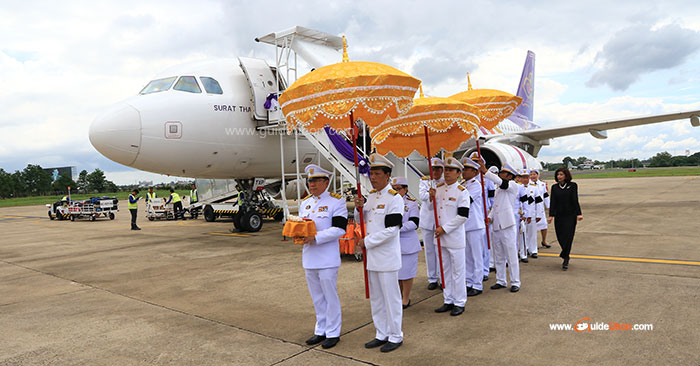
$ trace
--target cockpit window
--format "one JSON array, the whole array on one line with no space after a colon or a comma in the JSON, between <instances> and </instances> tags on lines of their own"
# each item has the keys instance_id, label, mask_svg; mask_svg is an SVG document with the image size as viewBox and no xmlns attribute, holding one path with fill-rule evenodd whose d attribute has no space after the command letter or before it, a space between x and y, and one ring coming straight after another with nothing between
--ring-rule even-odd
<instances>
[{"instance_id":1,"label":"cockpit window","mask_svg":"<svg viewBox=\"0 0 700 366\"><path fill-rule=\"evenodd\" d=\"M164 78L151 81L141 90L140 94L146 94L164 91L168 90L176 79L178 77L167 77L169 78Z\"/></svg>"},{"instance_id":2,"label":"cockpit window","mask_svg":"<svg viewBox=\"0 0 700 366\"><path fill-rule=\"evenodd\" d=\"M204 77L200 77L200 79L207 93L214 94L223 94L223 92L218 81L210 77L206 77L202 76Z\"/></svg>"},{"instance_id":3,"label":"cockpit window","mask_svg":"<svg viewBox=\"0 0 700 366\"><path fill-rule=\"evenodd\" d=\"M194 76L182 76L175 85L173 89L176 90L194 93L201 93L201 90Z\"/></svg>"}]
</instances>

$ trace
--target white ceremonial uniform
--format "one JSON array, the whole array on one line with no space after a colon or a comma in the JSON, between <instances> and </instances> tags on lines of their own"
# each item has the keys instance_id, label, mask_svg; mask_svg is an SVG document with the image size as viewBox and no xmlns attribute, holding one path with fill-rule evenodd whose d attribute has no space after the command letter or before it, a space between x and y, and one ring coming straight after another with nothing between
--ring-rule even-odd
<instances>
[{"instance_id":1,"label":"white ceremonial uniform","mask_svg":"<svg viewBox=\"0 0 700 366\"><path fill-rule=\"evenodd\" d=\"M494 182L496 189L493 205L487 216L493 221L494 238L493 236L494 257L496 268L497 283L503 286L507 286L506 276L505 272L506 268L505 264L507 259L511 286L520 286L519 271L519 262L517 254L516 239L517 228L515 218L513 211L513 203L518 192L518 184L512 181L505 182L497 175L491 172L486 172L485 177Z\"/></svg>"},{"instance_id":2,"label":"white ceremonial uniform","mask_svg":"<svg viewBox=\"0 0 700 366\"><path fill-rule=\"evenodd\" d=\"M467 209L465 214L469 215L470 200L468 191L457 182L449 185L445 182L441 182L436 189L436 199L438 211L438 222L445 232L440 238L445 286L443 291L444 303L462 307L466 305L467 297L465 283L465 246L466 242L464 224L468 217L458 214L458 209ZM436 246L439 239L435 238Z\"/></svg>"},{"instance_id":3,"label":"white ceremonial uniform","mask_svg":"<svg viewBox=\"0 0 700 366\"><path fill-rule=\"evenodd\" d=\"M518 196L514 204L514 209L516 217L517 235L517 241L519 256L522 259L527 258L527 219L531 217L531 204L534 203L534 198L530 196L527 188L523 185L519 183L515 183L518 185Z\"/></svg>"},{"instance_id":4,"label":"white ceremonial uniform","mask_svg":"<svg viewBox=\"0 0 700 366\"><path fill-rule=\"evenodd\" d=\"M421 202L419 226L422 233L425 252L425 258L427 270L427 276L428 282L433 283L437 282L440 276L437 249L433 244L434 240L435 221L434 218L433 203L430 199L429 191L432 184L436 185L445 181L442 178L436 181L432 181L429 177L422 177L419 186L419 198Z\"/></svg>"},{"instance_id":5,"label":"white ceremonial uniform","mask_svg":"<svg viewBox=\"0 0 700 366\"><path fill-rule=\"evenodd\" d=\"M483 206L483 199L480 179L478 176L462 183L469 193L470 199L470 206L469 215L464 225L466 238L465 257L465 273L466 285L477 290L483 290L483 268L484 266L483 245L485 233L485 226Z\"/></svg>"},{"instance_id":6,"label":"white ceremonial uniform","mask_svg":"<svg viewBox=\"0 0 700 366\"><path fill-rule=\"evenodd\" d=\"M316 322L314 334L331 338L340 336L341 326L341 308L337 290L337 279L338 269L340 265L339 238L345 234L345 229L333 225L333 220L344 222L347 226L347 209L345 201L341 196L326 191L319 196L310 196L301 203L300 217L313 219L317 232L314 243L303 245L302 264L305 269L307 282L316 313ZM335 224L341 227L343 222L339 222Z\"/></svg>"},{"instance_id":7,"label":"white ceremonial uniform","mask_svg":"<svg viewBox=\"0 0 700 366\"><path fill-rule=\"evenodd\" d=\"M484 268L483 272L485 276L489 276L490 268L496 268L493 259L493 245L489 244L493 239L493 229L492 225L488 225L487 229L488 231L488 239L485 231L483 237L483 243ZM486 197L487 212L491 209L495 192L495 186L493 182L488 179L484 179L485 191L487 198Z\"/></svg>"},{"instance_id":8,"label":"white ceremonial uniform","mask_svg":"<svg viewBox=\"0 0 700 366\"><path fill-rule=\"evenodd\" d=\"M396 214L400 221L404 211L404 202L401 196L388 185L381 190L371 190L363 207L366 230L365 243L367 255L367 268L370 291L370 301L373 321L376 329L376 339L397 343L402 342L403 338L402 325L402 299L398 279L398 272L401 266L400 225L387 227L385 223L386 216ZM355 217L359 217L357 210Z\"/></svg>"},{"instance_id":9,"label":"white ceremonial uniform","mask_svg":"<svg viewBox=\"0 0 700 366\"><path fill-rule=\"evenodd\" d=\"M404 206L402 225L400 229L400 240L402 260L402 267L399 276L399 280L407 280L415 277L417 265L417 258L418 254L421 250L420 241L417 232L418 224L420 223L419 216L419 208L416 200L407 195L403 196ZM405 268L406 264L410 264L411 268ZM404 263L407 259L411 263Z\"/></svg>"},{"instance_id":10,"label":"white ceremonial uniform","mask_svg":"<svg viewBox=\"0 0 700 366\"><path fill-rule=\"evenodd\" d=\"M527 251L531 254L538 254L537 235L538 230L539 232L537 219L544 222L544 207L542 193L538 184L532 181L528 181L527 189L528 195L532 197L533 201L530 206L531 211L530 214L531 220L529 224L527 224L526 237Z\"/></svg>"},{"instance_id":11,"label":"white ceremonial uniform","mask_svg":"<svg viewBox=\"0 0 700 366\"><path fill-rule=\"evenodd\" d=\"M549 209L549 195L547 183L543 181L539 180L535 183L537 183L539 187L543 198L543 216L544 220L540 220L537 224L538 230L544 230L548 228L548 224L546 219L546 215L544 209Z\"/></svg>"}]
</instances>

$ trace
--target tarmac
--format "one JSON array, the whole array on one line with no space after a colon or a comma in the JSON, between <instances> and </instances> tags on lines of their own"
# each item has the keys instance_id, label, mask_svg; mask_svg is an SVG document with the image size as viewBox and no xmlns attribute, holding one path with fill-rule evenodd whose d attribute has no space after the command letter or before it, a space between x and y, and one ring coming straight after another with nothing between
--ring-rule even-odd
<instances>
[{"instance_id":1,"label":"tarmac","mask_svg":"<svg viewBox=\"0 0 700 366\"><path fill-rule=\"evenodd\" d=\"M422 365L661 364L700 365L700 177L661 177L628 179L592 179L578 182L584 219L577 228L569 270L564 273L552 225L548 233L551 249L540 249L540 257L520 266L522 287L519 293L488 289L496 280L492 272L483 294L468 299L465 313L457 318L432 312L443 303L440 290L427 291L426 271L422 254L409 308L403 314L404 345L390 354L362 347L375 336L369 301L365 299L362 264L349 256L343 258L337 283L344 317L340 344L329 350L303 343L314 330L314 313L301 264L301 247L282 240L280 223L268 221L259 233L233 233L231 222L179 221L146 221L143 206L138 214L141 231L131 231L125 203L114 221L50 221L43 206L0 208L0 365ZM603 324L651 324L652 330L596 330ZM555 322L573 325L581 320L590 326L581 332L550 329Z\"/></svg>"}]
</instances>

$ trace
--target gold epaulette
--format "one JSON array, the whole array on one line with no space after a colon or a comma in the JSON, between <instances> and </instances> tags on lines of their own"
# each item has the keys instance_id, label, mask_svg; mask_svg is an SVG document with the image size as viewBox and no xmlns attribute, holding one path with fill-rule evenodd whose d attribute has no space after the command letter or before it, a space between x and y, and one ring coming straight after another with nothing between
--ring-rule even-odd
<instances>
[{"instance_id":1,"label":"gold epaulette","mask_svg":"<svg viewBox=\"0 0 700 366\"><path fill-rule=\"evenodd\" d=\"M458 187L460 191L464 191L466 188L460 185L458 185Z\"/></svg>"},{"instance_id":2,"label":"gold epaulette","mask_svg":"<svg viewBox=\"0 0 700 366\"><path fill-rule=\"evenodd\" d=\"M437 187L441 187L441 186L445 185L445 182L440 182L442 183L437 184Z\"/></svg>"},{"instance_id":3,"label":"gold epaulette","mask_svg":"<svg viewBox=\"0 0 700 366\"><path fill-rule=\"evenodd\" d=\"M389 189L388 192L389 193L392 195L396 195L398 192L392 189Z\"/></svg>"},{"instance_id":4,"label":"gold epaulette","mask_svg":"<svg viewBox=\"0 0 700 366\"><path fill-rule=\"evenodd\" d=\"M405 196L408 200L412 201L416 201L416 199L412 197L406 196Z\"/></svg>"},{"instance_id":5,"label":"gold epaulette","mask_svg":"<svg viewBox=\"0 0 700 366\"><path fill-rule=\"evenodd\" d=\"M341 195L337 193L330 193L330 197L331 196L337 199L342 199L342 195Z\"/></svg>"},{"instance_id":6,"label":"gold epaulette","mask_svg":"<svg viewBox=\"0 0 700 366\"><path fill-rule=\"evenodd\" d=\"M373 189L368 193L373 194L371 193L375 193L378 191L375 189Z\"/></svg>"},{"instance_id":7,"label":"gold epaulette","mask_svg":"<svg viewBox=\"0 0 700 366\"><path fill-rule=\"evenodd\" d=\"M428 180L431 178L428 176L425 176L421 177L421 180Z\"/></svg>"}]
</instances>

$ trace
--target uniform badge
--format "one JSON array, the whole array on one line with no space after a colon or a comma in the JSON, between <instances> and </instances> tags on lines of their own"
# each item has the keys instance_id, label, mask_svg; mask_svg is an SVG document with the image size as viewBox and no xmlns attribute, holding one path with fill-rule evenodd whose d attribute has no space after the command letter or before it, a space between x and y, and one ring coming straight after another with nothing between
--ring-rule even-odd
<instances>
[{"instance_id":1,"label":"uniform badge","mask_svg":"<svg viewBox=\"0 0 700 366\"><path fill-rule=\"evenodd\" d=\"M328 210L328 206L322 206L318 208L318 212L320 213L321 212L327 212Z\"/></svg>"},{"instance_id":2,"label":"uniform badge","mask_svg":"<svg viewBox=\"0 0 700 366\"><path fill-rule=\"evenodd\" d=\"M449 200L452 201L456 201L456 198L454 197L449 197Z\"/></svg>"},{"instance_id":3,"label":"uniform badge","mask_svg":"<svg viewBox=\"0 0 700 366\"><path fill-rule=\"evenodd\" d=\"M380 204L375 208L380 209L384 209L385 207L385 205L384 204Z\"/></svg>"},{"instance_id":4,"label":"uniform badge","mask_svg":"<svg viewBox=\"0 0 700 366\"><path fill-rule=\"evenodd\" d=\"M307 208L307 210L311 208L310 204L309 206L308 204L305 208L306 210Z\"/></svg>"},{"instance_id":5,"label":"uniform badge","mask_svg":"<svg viewBox=\"0 0 700 366\"><path fill-rule=\"evenodd\" d=\"M407 212L409 210L408 206L404 206L404 210Z\"/></svg>"}]
</instances>

